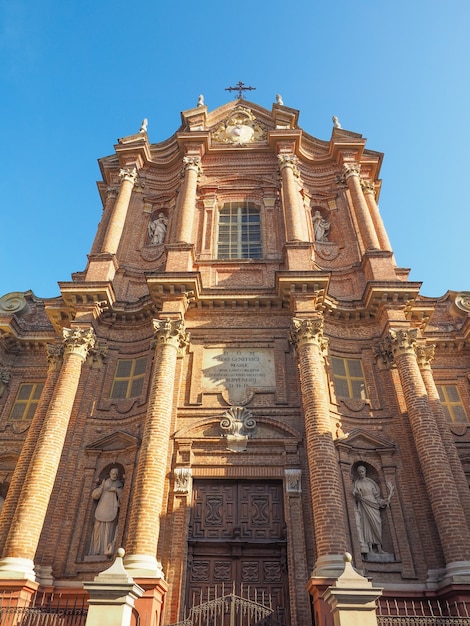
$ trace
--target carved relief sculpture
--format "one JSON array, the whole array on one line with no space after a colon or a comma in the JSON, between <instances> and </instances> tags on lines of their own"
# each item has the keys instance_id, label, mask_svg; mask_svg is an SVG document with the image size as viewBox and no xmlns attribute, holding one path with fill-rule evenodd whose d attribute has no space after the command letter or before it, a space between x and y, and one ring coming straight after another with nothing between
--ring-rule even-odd
<instances>
[{"instance_id":1,"label":"carved relief sculpture","mask_svg":"<svg viewBox=\"0 0 470 626\"><path fill-rule=\"evenodd\" d=\"M213 133L213 137L216 142L227 143L231 143L241 145L265 140L267 135L264 127L258 122L250 109L242 107L240 107L223 123L221 123Z\"/></svg>"},{"instance_id":2,"label":"carved relief sculpture","mask_svg":"<svg viewBox=\"0 0 470 626\"><path fill-rule=\"evenodd\" d=\"M149 222L148 227L148 233L150 240L151 245L163 244L165 240L167 228L168 221L166 217L163 213L160 213L157 218Z\"/></svg>"},{"instance_id":3,"label":"carved relief sculpture","mask_svg":"<svg viewBox=\"0 0 470 626\"><path fill-rule=\"evenodd\" d=\"M328 237L330 229L330 223L321 215L320 211L316 210L312 217L314 233L315 241L318 242L324 242L328 241Z\"/></svg>"},{"instance_id":4,"label":"carved relief sculpture","mask_svg":"<svg viewBox=\"0 0 470 626\"><path fill-rule=\"evenodd\" d=\"M367 555L374 553L381 554L385 554L382 548L382 529L381 510L389 506L391 498L393 494L393 486L387 482L388 495L385 499L381 497L379 488L376 482L367 476L366 468L361 464L357 469L358 476L354 483L353 494L356 500L355 515L361 550L361 553Z\"/></svg>"},{"instance_id":5,"label":"carved relief sculpture","mask_svg":"<svg viewBox=\"0 0 470 626\"><path fill-rule=\"evenodd\" d=\"M101 482L101 483L92 493L92 498L98 502L95 512L95 519L89 553L91 555L113 555L115 550L115 544L120 503L123 489L123 483L119 476L119 471L117 467L112 467L109 473L109 477Z\"/></svg>"}]
</instances>

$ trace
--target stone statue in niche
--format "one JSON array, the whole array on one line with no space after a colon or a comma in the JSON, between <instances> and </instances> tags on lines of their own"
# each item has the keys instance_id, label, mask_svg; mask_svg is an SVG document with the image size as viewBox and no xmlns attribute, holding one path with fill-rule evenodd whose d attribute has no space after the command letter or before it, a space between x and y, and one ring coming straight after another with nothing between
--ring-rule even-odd
<instances>
[{"instance_id":1,"label":"stone statue in niche","mask_svg":"<svg viewBox=\"0 0 470 626\"><path fill-rule=\"evenodd\" d=\"M314 235L316 242L324 242L328 241L328 237L330 229L330 223L321 215L320 211L316 210L312 218L313 223Z\"/></svg>"},{"instance_id":2,"label":"stone statue in niche","mask_svg":"<svg viewBox=\"0 0 470 626\"><path fill-rule=\"evenodd\" d=\"M382 498L377 483L367 476L367 471L364 465L359 465L357 469L357 477L354 483L353 492L356 501L355 512L356 523L359 537L361 552L368 560L371 555L373 557L369 560L388 560L391 555L387 555L382 548L383 544L381 510L389 506L393 493L393 485L387 482L388 498Z\"/></svg>"},{"instance_id":3,"label":"stone statue in niche","mask_svg":"<svg viewBox=\"0 0 470 626\"><path fill-rule=\"evenodd\" d=\"M98 502L95 512L95 519L89 553L89 555L104 555L109 556L114 554L120 504L123 488L123 483L119 476L119 469L116 467L112 467L109 472L109 477L103 480L99 486L92 491L92 499Z\"/></svg>"},{"instance_id":4,"label":"stone statue in niche","mask_svg":"<svg viewBox=\"0 0 470 626\"><path fill-rule=\"evenodd\" d=\"M168 221L166 217L163 213L160 213L157 218L149 222L148 227L148 233L150 240L151 245L156 245L164 243L166 236L167 227Z\"/></svg>"}]
</instances>

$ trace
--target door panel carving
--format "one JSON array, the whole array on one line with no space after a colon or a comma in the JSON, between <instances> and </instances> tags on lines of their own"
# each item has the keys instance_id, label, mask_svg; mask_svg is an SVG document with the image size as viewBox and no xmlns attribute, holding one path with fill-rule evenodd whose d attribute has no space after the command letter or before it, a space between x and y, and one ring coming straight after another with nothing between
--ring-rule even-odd
<instances>
[{"instance_id":1,"label":"door panel carving","mask_svg":"<svg viewBox=\"0 0 470 626\"><path fill-rule=\"evenodd\" d=\"M186 610L212 600L227 592L243 595L253 595L257 602L270 605L284 616L283 623L288 623L288 598L287 565L282 483L273 481L243 481L202 480L194 482L194 494L189 533L188 585L186 600Z\"/></svg>"}]
</instances>

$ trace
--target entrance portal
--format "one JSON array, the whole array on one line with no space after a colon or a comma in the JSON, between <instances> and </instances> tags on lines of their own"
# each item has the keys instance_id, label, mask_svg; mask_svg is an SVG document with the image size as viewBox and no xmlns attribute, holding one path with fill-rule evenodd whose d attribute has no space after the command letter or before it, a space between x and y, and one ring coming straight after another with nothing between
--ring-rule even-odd
<instances>
[{"instance_id":1,"label":"entrance portal","mask_svg":"<svg viewBox=\"0 0 470 626\"><path fill-rule=\"evenodd\" d=\"M282 485L281 481L217 480L195 480L193 486L193 504L189 532L187 589L186 598L186 611L230 594L270 609L270 623L289 624L289 615L286 546Z\"/></svg>"}]
</instances>

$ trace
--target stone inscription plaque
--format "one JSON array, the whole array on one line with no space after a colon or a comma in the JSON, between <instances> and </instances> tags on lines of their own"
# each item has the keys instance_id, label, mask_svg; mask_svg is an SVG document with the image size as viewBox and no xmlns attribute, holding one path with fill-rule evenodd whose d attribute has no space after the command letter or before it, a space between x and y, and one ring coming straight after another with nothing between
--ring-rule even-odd
<instances>
[{"instance_id":1,"label":"stone inscription plaque","mask_svg":"<svg viewBox=\"0 0 470 626\"><path fill-rule=\"evenodd\" d=\"M206 348L203 354L202 385L205 390L221 388L226 391L231 403L241 403L249 401L256 391L273 391L275 387L274 351L270 348Z\"/></svg>"}]
</instances>

